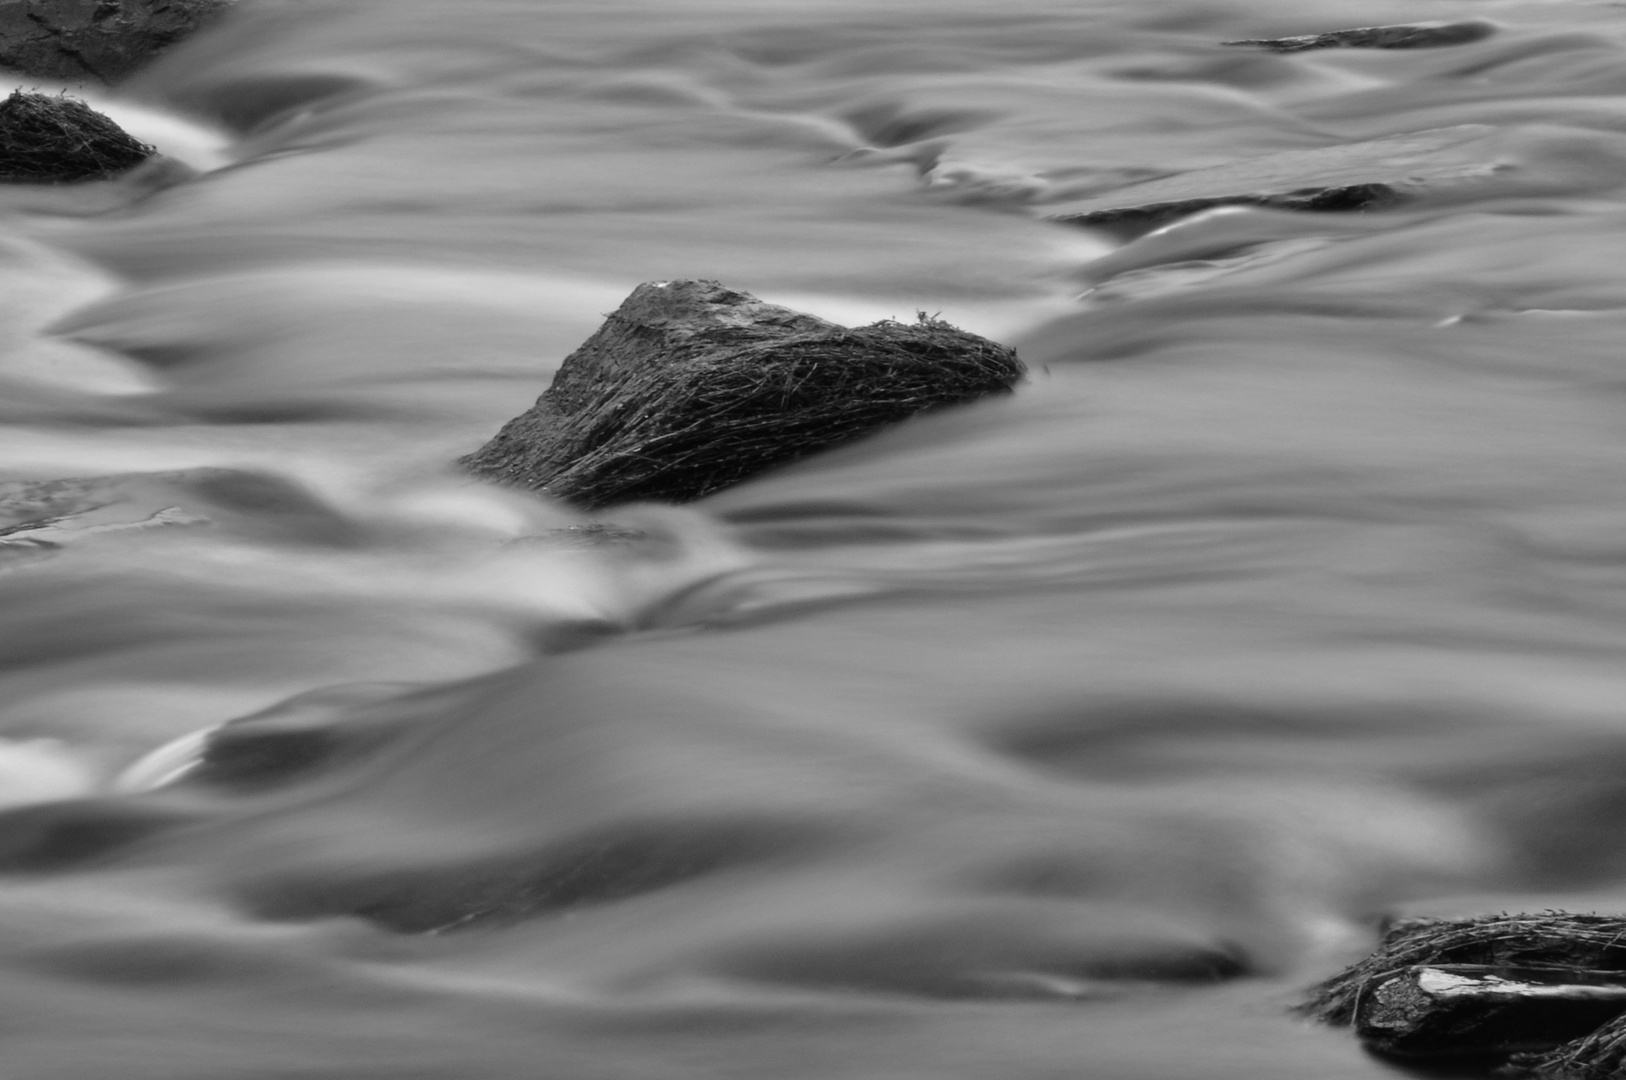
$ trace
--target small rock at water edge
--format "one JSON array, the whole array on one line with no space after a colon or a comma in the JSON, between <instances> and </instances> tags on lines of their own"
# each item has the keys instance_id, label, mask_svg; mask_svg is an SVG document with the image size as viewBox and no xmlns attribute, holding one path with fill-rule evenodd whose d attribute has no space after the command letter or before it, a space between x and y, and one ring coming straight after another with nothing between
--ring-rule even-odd
<instances>
[{"instance_id":1,"label":"small rock at water edge","mask_svg":"<svg viewBox=\"0 0 1626 1080\"><path fill-rule=\"evenodd\" d=\"M1315 987L1300 1011L1324 1022L1351 1026L1368 1049L1393 1057L1495 1069L1498 1076L1564 1080L1626 1080L1626 917L1548 911L1536 914L1500 914L1461 919L1415 919L1395 924L1372 955Z\"/></svg>"},{"instance_id":2,"label":"small rock at water edge","mask_svg":"<svg viewBox=\"0 0 1626 1080\"><path fill-rule=\"evenodd\" d=\"M215 18L231 4L233 0L0 0L0 66L32 77L114 83Z\"/></svg>"},{"instance_id":3,"label":"small rock at water edge","mask_svg":"<svg viewBox=\"0 0 1626 1080\"><path fill-rule=\"evenodd\" d=\"M460 463L476 475L541 492L589 509L636 500L684 502L921 412L1009 391L1026 371L1012 349L922 315L914 324L888 321L851 329L762 301L713 281L691 280L641 284L584 344L563 361L551 385L530 410L508 422L491 441Z\"/></svg>"},{"instance_id":4,"label":"small rock at water edge","mask_svg":"<svg viewBox=\"0 0 1626 1080\"><path fill-rule=\"evenodd\" d=\"M1356 1035L1370 1048L1396 1056L1420 1058L1505 1057L1518 1052L1547 1051L1589 1034L1626 1011L1626 973L1600 973L1571 968L1501 968L1484 965L1416 966L1373 979L1358 1006L1355 1019Z\"/></svg>"},{"instance_id":5,"label":"small rock at water edge","mask_svg":"<svg viewBox=\"0 0 1626 1080\"><path fill-rule=\"evenodd\" d=\"M1333 48L1408 49L1443 47L1472 43L1485 39L1497 31L1493 24L1477 21L1467 21L1459 23L1396 25L1354 28L1318 34L1269 39L1247 39L1222 42L1227 46L1250 46L1284 53Z\"/></svg>"},{"instance_id":6,"label":"small rock at water edge","mask_svg":"<svg viewBox=\"0 0 1626 1080\"><path fill-rule=\"evenodd\" d=\"M111 120L80 101L64 96L17 91L0 103L0 180L33 183L68 183L111 178L142 164L155 154L153 148L136 140Z\"/></svg>"}]
</instances>

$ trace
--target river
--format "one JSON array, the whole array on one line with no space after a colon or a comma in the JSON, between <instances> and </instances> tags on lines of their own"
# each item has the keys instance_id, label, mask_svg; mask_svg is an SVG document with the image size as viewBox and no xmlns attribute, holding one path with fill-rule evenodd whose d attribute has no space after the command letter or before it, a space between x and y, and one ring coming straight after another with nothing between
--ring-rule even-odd
<instances>
[{"instance_id":1,"label":"river","mask_svg":"<svg viewBox=\"0 0 1626 1080\"><path fill-rule=\"evenodd\" d=\"M1078 1080L1374 1080L1395 1070L1288 1011L1304 988L1369 950L1385 917L1548 908L1626 912L1626 5L1578 0L1074 0L820 0L243 0L236 14L113 91L79 90L185 166L77 188L0 188L0 475L0 612L0 1073L16 1080ZM581 513L463 477L451 465L533 401L559 362L641 281L701 277L848 324L926 313L1015 345L1033 372L1015 395L916 420L689 505L613 508L630 542L561 542ZM1229 210L1132 245L1044 219L1046 207L1147 176L1462 124L1488 126L1502 173L1469 192L1356 215ZM1270 54L1218 42L1413 19L1490 19L1498 33L1455 48ZM199 733L236 718L193 772Z\"/></svg>"}]
</instances>

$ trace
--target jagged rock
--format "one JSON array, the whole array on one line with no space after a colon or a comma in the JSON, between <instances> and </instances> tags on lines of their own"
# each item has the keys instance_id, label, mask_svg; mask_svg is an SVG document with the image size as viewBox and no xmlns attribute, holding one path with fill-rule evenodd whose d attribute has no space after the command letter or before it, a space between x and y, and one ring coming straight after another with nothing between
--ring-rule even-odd
<instances>
[{"instance_id":1,"label":"jagged rock","mask_svg":"<svg viewBox=\"0 0 1626 1080\"><path fill-rule=\"evenodd\" d=\"M1271 39L1247 39L1222 42L1227 46L1252 46L1285 53L1330 48L1410 49L1441 47L1472 43L1487 38L1497 31L1493 24L1476 20L1456 23L1396 25L1355 28L1318 34Z\"/></svg>"},{"instance_id":2,"label":"jagged rock","mask_svg":"<svg viewBox=\"0 0 1626 1080\"><path fill-rule=\"evenodd\" d=\"M66 183L104 179L123 173L148 160L156 151L130 136L114 122L82 102L68 97L15 91L0 104L0 180L36 183Z\"/></svg>"},{"instance_id":3,"label":"jagged rock","mask_svg":"<svg viewBox=\"0 0 1626 1080\"><path fill-rule=\"evenodd\" d=\"M114 83L219 15L234 0L0 0L0 66L29 76L67 80L91 80Z\"/></svg>"},{"instance_id":4,"label":"jagged rock","mask_svg":"<svg viewBox=\"0 0 1626 1080\"><path fill-rule=\"evenodd\" d=\"M475 474L539 491L590 508L634 500L685 502L838 442L868 433L921 411L1008 391L1026 372L1013 350L922 315L917 323L882 322L853 330L759 300L709 280L641 284L600 329L562 363L551 385L530 410L508 422L490 442L460 463Z\"/></svg>"},{"instance_id":5,"label":"jagged rock","mask_svg":"<svg viewBox=\"0 0 1626 1080\"><path fill-rule=\"evenodd\" d=\"M1048 218L1053 221L1097 228L1128 236L1147 232L1177 218L1216 206L1247 205L1306 211L1346 211L1375 209L1398 204L1418 195L1483 180L1511 166L1499 161L1488 143L1495 130L1482 124L1428 130L1346 145L1280 153L1146 181L1058 208Z\"/></svg>"}]
</instances>

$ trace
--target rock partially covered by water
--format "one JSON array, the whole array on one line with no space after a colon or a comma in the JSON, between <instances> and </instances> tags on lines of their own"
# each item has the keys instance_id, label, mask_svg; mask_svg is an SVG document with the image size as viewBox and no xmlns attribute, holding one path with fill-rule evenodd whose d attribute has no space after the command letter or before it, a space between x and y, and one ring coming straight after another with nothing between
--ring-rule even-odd
<instances>
[{"instance_id":1,"label":"rock partially covered by water","mask_svg":"<svg viewBox=\"0 0 1626 1080\"><path fill-rule=\"evenodd\" d=\"M923 315L914 324L886 321L851 329L765 302L712 281L673 281L641 284L599 330L563 362L551 385L530 410L507 423L489 443L460 463L477 475L539 491L590 508L635 500L690 501L758 473L927 410L1008 391L1026 372L1013 350Z\"/></svg>"},{"instance_id":2,"label":"rock partially covered by water","mask_svg":"<svg viewBox=\"0 0 1626 1080\"><path fill-rule=\"evenodd\" d=\"M68 80L94 80L112 84L219 15L233 0L0 0L0 66L29 76Z\"/></svg>"},{"instance_id":3,"label":"rock partially covered by water","mask_svg":"<svg viewBox=\"0 0 1626 1080\"><path fill-rule=\"evenodd\" d=\"M1129 236L1141 234L1182 216L1218 206L1237 205L1304 211L1353 211L1393 206L1421 194L1443 191L1484 180L1510 166L1500 161L1488 142L1495 129L1482 125L1461 125L1330 147L1284 152L1143 182L1066 206L1049 216L1052 221L1098 228Z\"/></svg>"},{"instance_id":4,"label":"rock partially covered by water","mask_svg":"<svg viewBox=\"0 0 1626 1080\"><path fill-rule=\"evenodd\" d=\"M153 157L154 149L136 140L111 120L74 98L16 91L0 104L0 180L13 182L64 183L105 179L125 172Z\"/></svg>"},{"instance_id":5,"label":"rock partially covered by water","mask_svg":"<svg viewBox=\"0 0 1626 1080\"><path fill-rule=\"evenodd\" d=\"M1441 47L1472 43L1487 38L1496 32L1496 26L1479 20L1445 24L1410 24L1354 28L1318 34L1271 39L1247 39L1222 42L1228 46L1251 46L1284 53L1331 48L1409 49Z\"/></svg>"},{"instance_id":6,"label":"rock partially covered by water","mask_svg":"<svg viewBox=\"0 0 1626 1080\"><path fill-rule=\"evenodd\" d=\"M267 542L346 547L358 539L358 527L294 481L265 473L234 469L204 468L187 470L57 479L0 481L0 568L54 554L83 541L181 528L221 528L241 536Z\"/></svg>"},{"instance_id":7,"label":"rock partially covered by water","mask_svg":"<svg viewBox=\"0 0 1626 1080\"><path fill-rule=\"evenodd\" d=\"M1512 1054L1548 1051L1587 1035L1626 1012L1626 981L1620 973L1600 973L1574 968L1506 968L1483 965L1417 966L1375 978L1357 1008L1356 1033L1368 1047L1393 1056L1417 1058L1505 1058Z\"/></svg>"},{"instance_id":8,"label":"rock partially covered by water","mask_svg":"<svg viewBox=\"0 0 1626 1080\"><path fill-rule=\"evenodd\" d=\"M1533 914L1505 914L1454 920L1414 919L1393 927L1376 952L1316 988L1302 1011L1326 1022L1351 1025L1368 1048L1393 1056L1510 1064L1511 1073L1561 1077L1626 1074L1565 1071L1578 1062L1593 1062L1612 1053L1617 1064L1626 1046L1626 1023L1616 1019L1626 1013L1626 917L1548 912Z\"/></svg>"}]
</instances>

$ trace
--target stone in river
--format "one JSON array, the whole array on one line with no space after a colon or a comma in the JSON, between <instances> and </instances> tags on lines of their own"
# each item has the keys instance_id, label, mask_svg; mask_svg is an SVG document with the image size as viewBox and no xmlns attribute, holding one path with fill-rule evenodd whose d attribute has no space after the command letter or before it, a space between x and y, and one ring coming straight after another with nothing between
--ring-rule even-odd
<instances>
[{"instance_id":1,"label":"stone in river","mask_svg":"<svg viewBox=\"0 0 1626 1080\"><path fill-rule=\"evenodd\" d=\"M65 96L28 93L18 90L0 103L0 181L39 183L66 183L104 179L119 175L147 161L156 151L129 135L114 122L82 102Z\"/></svg>"},{"instance_id":2,"label":"stone in river","mask_svg":"<svg viewBox=\"0 0 1626 1080\"><path fill-rule=\"evenodd\" d=\"M1314 987L1300 1011L1323 1022L1350 1026L1370 1049L1393 1056L1490 1065L1510 1060L1518 1075L1538 1075L1548 1080L1626 1076L1619 1066L1626 1049L1626 943L1626 916L1553 912L1498 914L1456 919L1418 918L1393 924L1374 953ZM1587 1071L1599 1063L1613 1061L1608 1070Z\"/></svg>"},{"instance_id":3,"label":"stone in river","mask_svg":"<svg viewBox=\"0 0 1626 1080\"><path fill-rule=\"evenodd\" d=\"M1619 972L1601 973L1569 968L1505 969L1482 965L1407 968L1373 980L1357 1007L1354 1026L1357 1036L1370 1048L1390 1055L1418 1058L1505 1058L1515 1053L1551 1050L1588 1034L1626 1012L1626 976Z\"/></svg>"},{"instance_id":4,"label":"stone in river","mask_svg":"<svg viewBox=\"0 0 1626 1080\"><path fill-rule=\"evenodd\" d=\"M28 76L75 81L116 82L172 45L190 35L226 9L233 0L0 0L0 66Z\"/></svg>"},{"instance_id":5,"label":"stone in river","mask_svg":"<svg viewBox=\"0 0 1626 1080\"><path fill-rule=\"evenodd\" d=\"M510 421L483 447L460 462L474 474L541 492L590 509L635 500L686 502L836 443L862 436L917 413L1008 391L1026 372L1013 350L923 315L914 323L886 321L850 329L725 288L713 280L652 282L640 285L587 341L563 361L552 383L531 409Z\"/></svg>"},{"instance_id":6,"label":"stone in river","mask_svg":"<svg viewBox=\"0 0 1626 1080\"><path fill-rule=\"evenodd\" d=\"M1489 143L1495 129L1484 125L1461 125L1336 146L1282 152L1146 181L1054 209L1049 220L1106 230L1122 236L1137 236L1183 216L1219 206L1258 206L1297 211L1361 211L1392 206L1419 195L1469 185L1512 167L1498 160Z\"/></svg>"},{"instance_id":7,"label":"stone in river","mask_svg":"<svg viewBox=\"0 0 1626 1080\"><path fill-rule=\"evenodd\" d=\"M1479 20L1445 24L1410 24L1354 28L1318 34L1269 39L1247 39L1222 42L1228 46L1251 46L1283 53L1332 48L1407 49L1442 47L1471 43L1487 38L1496 32L1496 26Z\"/></svg>"}]
</instances>

